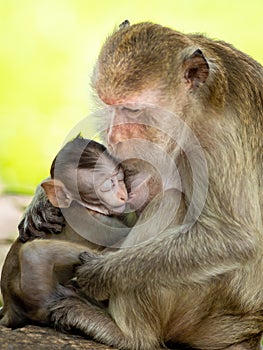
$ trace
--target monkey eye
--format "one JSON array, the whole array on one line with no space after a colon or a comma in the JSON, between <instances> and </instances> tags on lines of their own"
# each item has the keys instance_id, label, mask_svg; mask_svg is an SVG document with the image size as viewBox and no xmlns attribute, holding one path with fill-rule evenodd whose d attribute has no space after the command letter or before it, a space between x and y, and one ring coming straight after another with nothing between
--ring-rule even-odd
<instances>
[{"instance_id":1,"label":"monkey eye","mask_svg":"<svg viewBox=\"0 0 263 350\"><path fill-rule=\"evenodd\" d=\"M123 105L122 110L123 112L129 116L133 117L137 117L140 114L141 110L137 108L124 107Z\"/></svg>"},{"instance_id":2,"label":"monkey eye","mask_svg":"<svg viewBox=\"0 0 263 350\"><path fill-rule=\"evenodd\" d=\"M131 108L127 107L122 107L123 110L133 113L136 113L140 111L140 109Z\"/></svg>"},{"instance_id":3,"label":"monkey eye","mask_svg":"<svg viewBox=\"0 0 263 350\"><path fill-rule=\"evenodd\" d=\"M119 171L117 175L117 180L119 181L123 181L124 179L124 175L123 171Z\"/></svg>"},{"instance_id":4,"label":"monkey eye","mask_svg":"<svg viewBox=\"0 0 263 350\"><path fill-rule=\"evenodd\" d=\"M112 178L108 179L100 186L100 190L103 192L106 192L111 190L114 184L113 183L112 179L110 179Z\"/></svg>"}]
</instances>

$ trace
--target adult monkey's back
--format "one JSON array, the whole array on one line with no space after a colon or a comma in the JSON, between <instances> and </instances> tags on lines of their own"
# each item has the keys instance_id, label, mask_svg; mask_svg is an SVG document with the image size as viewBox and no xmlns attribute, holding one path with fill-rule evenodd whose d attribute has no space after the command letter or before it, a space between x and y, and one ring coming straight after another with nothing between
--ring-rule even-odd
<instances>
[{"instance_id":1,"label":"adult monkey's back","mask_svg":"<svg viewBox=\"0 0 263 350\"><path fill-rule=\"evenodd\" d=\"M174 210L174 219L169 228L158 237L145 243L102 256L82 255L88 261L78 271L78 280L88 295L98 299L109 298L109 311L116 324L106 325L102 321L94 325L90 320L85 321L84 315L72 315L73 310L66 301L58 301L52 315L54 321L61 325L61 314L65 326L80 326L85 333L94 335L95 325L100 341L127 349L152 349L165 342L183 343L198 349L224 349L228 347L232 350L259 349L261 334L263 330L263 261L262 257L263 233L262 224L263 190L262 186L263 142L262 132L263 120L263 68L248 56L223 42L216 42L199 35L186 35L155 24L142 23L134 26L123 25L121 29L108 38L100 54L93 78L94 87L103 103L110 105L107 138L112 151L121 158L130 153L140 155L142 145L137 139L146 140L142 153L151 153L151 147L145 148L148 141L152 141L173 158L181 175L182 201L179 210ZM208 192L200 215L197 220L201 204L198 200L198 190L201 196L204 182L202 167L198 168L199 152L191 142L192 134L198 139L204 153L208 169ZM146 234L144 225L142 233L139 226L130 232L126 246L137 241L136 237ZM168 185L166 193L168 210L171 211L171 200L178 201L178 191L170 191ZM152 209L151 204L140 217L149 217ZM194 181L195 166L201 173ZM192 223L187 232L184 224ZM147 231L156 230L148 224ZM168 111L160 113L160 108Z\"/></svg>"}]
</instances>

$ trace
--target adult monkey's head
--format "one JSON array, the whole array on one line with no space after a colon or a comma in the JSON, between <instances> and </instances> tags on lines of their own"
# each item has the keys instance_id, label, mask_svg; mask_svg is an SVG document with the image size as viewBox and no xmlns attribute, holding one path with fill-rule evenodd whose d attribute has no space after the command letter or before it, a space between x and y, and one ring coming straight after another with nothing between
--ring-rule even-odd
<instances>
[{"instance_id":1,"label":"adult monkey's head","mask_svg":"<svg viewBox=\"0 0 263 350\"><path fill-rule=\"evenodd\" d=\"M179 136L174 133L174 115L186 121L195 122L191 116L195 115L195 120L209 109L221 108L224 103L224 95L222 91L224 83L223 73L219 71L221 80L220 88L216 89L217 81L213 81L213 90L210 90L211 75L214 68L213 65L197 45L192 43L191 38L168 28L153 23L142 23L130 26L125 21L125 25L121 25L119 30L109 37L102 48L93 76L93 85L99 97L106 105L111 106L111 112L107 138L109 145L113 147L114 152L118 152L118 144L131 138L144 139L160 143L167 142L167 136L159 137L158 132L168 133L173 139ZM209 49L205 48L206 53L209 57Z\"/></svg>"}]
</instances>

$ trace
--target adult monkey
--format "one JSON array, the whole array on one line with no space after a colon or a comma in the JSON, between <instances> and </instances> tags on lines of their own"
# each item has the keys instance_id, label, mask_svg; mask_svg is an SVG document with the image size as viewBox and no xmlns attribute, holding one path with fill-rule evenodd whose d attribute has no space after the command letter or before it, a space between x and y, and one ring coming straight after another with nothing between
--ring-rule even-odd
<instances>
[{"instance_id":1,"label":"adult monkey","mask_svg":"<svg viewBox=\"0 0 263 350\"><path fill-rule=\"evenodd\" d=\"M153 349L164 342L182 343L197 349L228 349L234 350L259 349L263 325L262 252L263 234L262 223L263 193L262 181L263 147L262 129L263 121L263 70L260 64L228 44L211 40L199 35L186 35L152 23L143 23L131 26L126 23L107 40L100 53L93 80L94 87L99 97L109 107L108 141L113 153L120 157L131 150L129 140L133 138L151 140L166 148L168 153L173 156L181 175L183 193L183 204L175 214L174 222L177 226L164 231L157 239L107 255L97 256L88 253L81 256L86 263L78 270L78 281L88 295L98 299L109 298L109 312L115 322L109 324L85 320L84 305L77 307L73 300L59 300L52 310L51 316L54 322L65 327L79 327L87 334L91 334L95 326L98 339L108 344L127 349ZM201 144L208 165L209 183L206 201L200 217L187 231L177 223L183 223L192 203L191 198L194 191L193 170L187 155L196 150L187 146L187 151L178 145L189 145L189 134L184 127L179 128L180 143L167 142L163 135L166 131L173 139L178 140L178 119L191 128ZM134 243L141 233L139 228L134 237L130 234L126 244ZM197 215L195 209L200 203L194 201L193 216ZM150 205L141 216L149 216ZM159 114L160 106L169 112ZM204 179L200 176L200 187ZM169 205L172 199L168 193Z\"/></svg>"}]
</instances>

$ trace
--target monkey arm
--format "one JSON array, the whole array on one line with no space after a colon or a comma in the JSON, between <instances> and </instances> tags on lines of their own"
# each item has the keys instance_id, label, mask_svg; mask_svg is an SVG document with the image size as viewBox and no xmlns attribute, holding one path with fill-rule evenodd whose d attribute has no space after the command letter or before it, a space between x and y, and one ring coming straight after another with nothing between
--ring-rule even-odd
<instances>
[{"instance_id":1,"label":"monkey arm","mask_svg":"<svg viewBox=\"0 0 263 350\"><path fill-rule=\"evenodd\" d=\"M146 282L171 287L179 283L206 283L213 278L238 268L245 263L255 258L258 244L258 234L234 222L220 217L212 219L201 217L199 222L197 222L186 232L182 226L170 227L152 239L137 245L127 247L116 252L103 255L96 255L89 253L85 253L80 256L83 264L77 271L78 283L89 296L99 299L107 298L112 293L127 289L142 287ZM168 195L168 207L164 206L160 213L161 216L167 207L171 211L170 205L172 197ZM148 230L154 230L156 226L151 226ZM127 239L128 242L132 234L133 229ZM122 282L129 276L127 283ZM155 221L160 219L158 214ZM137 238L140 234L138 227ZM220 230L224 226L224 231Z\"/></svg>"},{"instance_id":2,"label":"monkey arm","mask_svg":"<svg viewBox=\"0 0 263 350\"><path fill-rule=\"evenodd\" d=\"M20 239L24 242L32 238L42 238L46 237L49 233L59 233L62 231L65 221L60 209L53 206L48 199L43 188L39 185L36 190L35 194L30 204L26 210L22 219L18 226Z\"/></svg>"}]
</instances>

